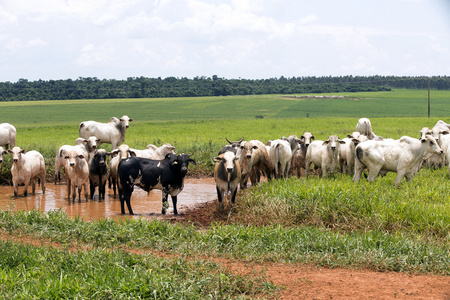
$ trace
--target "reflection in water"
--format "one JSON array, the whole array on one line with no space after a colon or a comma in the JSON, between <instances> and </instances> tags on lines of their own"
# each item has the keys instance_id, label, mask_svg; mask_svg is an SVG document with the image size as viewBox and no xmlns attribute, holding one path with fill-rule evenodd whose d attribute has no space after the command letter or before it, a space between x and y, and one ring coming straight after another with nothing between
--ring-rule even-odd
<instances>
[{"instance_id":1,"label":"reflection in water","mask_svg":"<svg viewBox=\"0 0 450 300\"><path fill-rule=\"evenodd\" d=\"M106 195L105 200L98 201L98 193L94 195L94 200L85 201L83 194L81 202L78 198L73 202L67 200L67 186L64 184L55 185L47 182L45 196L37 187L35 196L31 194L31 189L29 186L27 198L23 196L23 187L19 187L19 197L14 197L13 186L0 186L0 209L17 211L37 209L44 211L57 210L61 209L69 216L79 216L86 220L107 217L123 219L131 216L120 214L120 201L118 196L114 200L112 189L106 188ZM177 211L181 214L190 206L200 203L211 201L216 199L216 191L214 181L211 177L206 179L187 179L183 190L178 196ZM149 195L144 191L136 187L131 198L131 205L136 215L131 217L139 218L142 217L156 217L161 214L161 191L157 190L150 191ZM173 214L171 199L169 195L169 202L170 206L168 214Z\"/></svg>"}]
</instances>

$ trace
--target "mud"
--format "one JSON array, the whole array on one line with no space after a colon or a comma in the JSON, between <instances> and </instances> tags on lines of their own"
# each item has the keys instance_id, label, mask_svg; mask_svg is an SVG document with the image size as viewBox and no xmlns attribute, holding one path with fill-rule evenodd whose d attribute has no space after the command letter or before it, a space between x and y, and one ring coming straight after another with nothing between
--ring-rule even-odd
<instances>
[{"instance_id":1,"label":"mud","mask_svg":"<svg viewBox=\"0 0 450 300\"><path fill-rule=\"evenodd\" d=\"M131 204L135 215L132 216L120 214L120 201L118 195L114 199L113 190L106 187L106 193L105 200L99 201L97 188L93 200L86 201L84 197L83 192L81 201L76 197L76 201L68 200L67 195L67 185L63 183L55 185L47 182L45 195L39 187L36 187L36 193L31 195L31 187L28 187L28 195L23 197L23 186L19 187L19 196L14 197L13 186L0 186L0 209L17 211L37 209L41 211L62 210L70 217L79 216L86 220L92 219L95 220L107 217L116 219L135 218L157 218L161 217L161 191L154 190L148 193L138 188L135 189L131 198ZM179 214L182 214L190 208L199 204L212 201L216 198L216 191L213 178L204 178L200 179L187 179L183 190L178 196L178 202L177 206ZM169 195L169 206L168 215L173 214L172 202Z\"/></svg>"}]
</instances>

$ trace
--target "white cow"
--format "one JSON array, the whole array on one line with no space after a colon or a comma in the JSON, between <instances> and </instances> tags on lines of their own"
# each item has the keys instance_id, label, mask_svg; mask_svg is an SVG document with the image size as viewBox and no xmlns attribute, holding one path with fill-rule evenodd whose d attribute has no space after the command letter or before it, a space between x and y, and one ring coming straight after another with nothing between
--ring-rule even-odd
<instances>
[{"instance_id":1,"label":"white cow","mask_svg":"<svg viewBox=\"0 0 450 300\"><path fill-rule=\"evenodd\" d=\"M422 141L407 136L403 136L398 140L368 141L360 144L356 147L356 152L357 158L355 162L355 173L353 179L356 182L360 180L363 170L367 167L369 173L367 179L369 182L373 182L378 174L384 175L388 172L397 172L397 177L395 183L398 187L404 176L408 182L417 172L424 156L431 153L442 154L443 152L434 138L430 135L426 135Z\"/></svg>"},{"instance_id":2,"label":"white cow","mask_svg":"<svg viewBox=\"0 0 450 300\"><path fill-rule=\"evenodd\" d=\"M86 139L91 136L95 136L101 141L97 144L106 143L110 143L112 146L112 150L116 149L120 145L124 142L127 128L129 128L129 123L134 120L128 117L129 116L123 115L120 120L113 116L108 123L101 123L94 121L87 121L80 123L79 128L79 136Z\"/></svg>"},{"instance_id":3,"label":"white cow","mask_svg":"<svg viewBox=\"0 0 450 300\"><path fill-rule=\"evenodd\" d=\"M134 152L137 157L147 158L157 160L162 160L165 158L166 154L171 153L175 154L173 150L176 148L168 143L166 143L159 147L157 147L152 144L147 145L146 149L141 150L130 148L130 151Z\"/></svg>"},{"instance_id":4,"label":"white cow","mask_svg":"<svg viewBox=\"0 0 450 300\"><path fill-rule=\"evenodd\" d=\"M0 146L2 146L6 149L15 147L16 141L16 128L12 125L8 123L1 123L0 126Z\"/></svg>"},{"instance_id":5,"label":"white cow","mask_svg":"<svg viewBox=\"0 0 450 300\"><path fill-rule=\"evenodd\" d=\"M73 148L68 150L63 150L63 154L65 161L65 168L67 180L67 190L68 198L70 201L71 192L72 190L72 200L75 201L76 196L76 192L78 188L79 201L81 201L81 192L84 187L84 195L87 202L88 200L89 174L89 167L84 155L79 152L77 148Z\"/></svg>"},{"instance_id":6,"label":"white cow","mask_svg":"<svg viewBox=\"0 0 450 300\"><path fill-rule=\"evenodd\" d=\"M327 177L328 171L333 175L337 167L338 161L339 145L345 143L339 139L337 135L330 135L327 141L322 141L318 140L312 142L308 148L306 155L305 162L306 178L308 175L311 162L312 163L321 170L319 170L323 178Z\"/></svg>"},{"instance_id":7,"label":"white cow","mask_svg":"<svg viewBox=\"0 0 450 300\"><path fill-rule=\"evenodd\" d=\"M12 178L14 189L14 196L18 196L18 187L21 183L25 185L24 190L24 196L27 196L27 189L31 181L32 189L32 193L35 194L36 180L37 176L39 176L43 193L45 194L45 164L43 156L38 152L33 150L27 152L19 147L15 147L11 150L8 150L8 153L12 153L13 163L11 169Z\"/></svg>"},{"instance_id":8,"label":"white cow","mask_svg":"<svg viewBox=\"0 0 450 300\"><path fill-rule=\"evenodd\" d=\"M100 140L95 137L96 136L92 136L87 139L81 138L77 138L74 146L70 145L64 145L59 148L57 153L55 157L55 171L54 182L56 185L59 180L60 182L60 169L65 165L65 159L62 153L65 149L67 151L73 149L77 150L85 159L88 163L90 157L94 152L97 147L97 143Z\"/></svg>"},{"instance_id":9,"label":"white cow","mask_svg":"<svg viewBox=\"0 0 450 300\"><path fill-rule=\"evenodd\" d=\"M353 175L356 155L355 149L357 144L359 143L359 140L348 135L348 137L341 140L345 143L339 146L339 160L340 170L341 172L346 174ZM360 136L358 137L362 136L364 135L358 135Z\"/></svg>"},{"instance_id":10,"label":"white cow","mask_svg":"<svg viewBox=\"0 0 450 300\"><path fill-rule=\"evenodd\" d=\"M359 132L359 133L367 136L369 140L371 140L375 138L376 136L373 132L370 120L367 118L360 118L356 126L356 131Z\"/></svg>"},{"instance_id":11,"label":"white cow","mask_svg":"<svg viewBox=\"0 0 450 300\"><path fill-rule=\"evenodd\" d=\"M287 178L291 166L292 156L292 152L290 143L288 141L280 139L271 141L269 156L270 157L271 163L274 169L274 178Z\"/></svg>"}]
</instances>

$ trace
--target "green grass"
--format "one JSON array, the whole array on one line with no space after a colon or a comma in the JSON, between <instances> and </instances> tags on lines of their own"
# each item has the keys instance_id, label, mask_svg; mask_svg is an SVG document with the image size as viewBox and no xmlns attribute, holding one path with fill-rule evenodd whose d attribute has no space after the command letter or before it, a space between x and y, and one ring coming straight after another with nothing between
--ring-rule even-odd
<instances>
[{"instance_id":1,"label":"green grass","mask_svg":"<svg viewBox=\"0 0 450 300\"><path fill-rule=\"evenodd\" d=\"M3 299L22 299L26 298L59 299L75 298L82 299L161 299L254 298L251 296L267 294L273 291L272 286L264 280L262 276L256 277L233 275L213 262L200 260L190 261L180 258L161 258L148 254L137 255L120 250L102 249L98 248L88 251L29 246L12 242L0 242L0 292Z\"/></svg>"},{"instance_id":2,"label":"green grass","mask_svg":"<svg viewBox=\"0 0 450 300\"><path fill-rule=\"evenodd\" d=\"M112 247L144 248L173 253L182 256L203 255L257 261L290 262L310 263L322 266L364 268L381 271L399 271L413 273L431 273L450 276L450 243L441 243L431 239L423 239L414 234L403 232L388 234L384 230L348 231L339 232L334 230L316 228L311 226L285 227L278 225L261 226L216 224L205 230L198 231L195 227L172 224L161 221L129 220L117 222L113 220L102 220L86 222L78 218L71 219L60 211L53 211L45 214L34 210L29 212L0 212L0 222L4 231L15 233L19 228L22 234L48 238L61 243L79 243L105 249Z\"/></svg>"},{"instance_id":3,"label":"green grass","mask_svg":"<svg viewBox=\"0 0 450 300\"><path fill-rule=\"evenodd\" d=\"M235 258L252 261L298 262L331 267L367 268L373 270L450 275L450 207L448 199L449 177L447 170L422 170L409 182L403 181L399 188L395 187L393 173L370 184L363 180L354 184L349 176L338 174L333 178L294 178L265 183L238 194L237 204L233 209L222 211L218 208L210 213L219 215L222 221L200 231L193 226L171 224L159 221L129 220L125 221L103 220L86 222L78 218L71 219L61 212L0 212L0 229L6 232L46 238L67 245L90 245L94 251L81 251L75 255L67 249L51 249L0 242L0 290L3 295L25 297L116 298L151 297L155 290L159 298L189 298L250 297L273 292L274 288L261 277L253 279L231 275L213 264L205 262L189 262L183 257L202 255ZM190 167L190 173L212 174L213 158L225 143L225 137L235 140L241 138L265 141L293 134L299 135L310 130L320 140L334 133L342 137L354 131L359 117L370 117L375 134L396 139L404 135L416 137L423 126L431 127L441 118L450 124L449 91L432 91L432 118L427 118L427 91L409 90L395 90L391 92L347 94L354 99L286 99L277 95L191 98L23 102L0 103L1 122L9 122L16 126L18 145L27 150L35 149L44 154L49 179L53 174L54 155L62 144L72 144L78 136L78 124L85 120L108 121L110 117L126 114L135 119L127 133L126 143L135 148L143 148L150 143L158 145L168 142L176 146L176 152L190 153L199 165ZM156 258L149 255L133 255L123 250L106 250L113 247L144 248L178 254L181 258L171 259ZM11 155L5 155L0 176L2 183L10 180ZM186 283L192 286L192 294L182 295L178 293L186 288ZM132 278L137 281L126 287L121 276ZM93 293L95 285L102 287L102 292ZM49 266L38 266L41 261L50 262ZM255 119L255 115L263 115L264 119ZM169 295L161 294L167 288ZM1 264L3 257L7 263Z\"/></svg>"}]
</instances>

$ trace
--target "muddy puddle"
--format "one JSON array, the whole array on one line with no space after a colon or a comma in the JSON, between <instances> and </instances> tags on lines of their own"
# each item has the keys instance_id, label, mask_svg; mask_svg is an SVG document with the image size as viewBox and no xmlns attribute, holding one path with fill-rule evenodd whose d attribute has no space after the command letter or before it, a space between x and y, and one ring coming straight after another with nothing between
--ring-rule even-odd
<instances>
[{"instance_id":1,"label":"muddy puddle","mask_svg":"<svg viewBox=\"0 0 450 300\"><path fill-rule=\"evenodd\" d=\"M61 210L65 212L68 216L79 216L86 220L95 220L107 217L116 219L135 218L155 218L162 217L161 212L161 191L154 190L148 193L136 187L131 198L131 205L135 214L134 216L124 215L120 215L120 201L118 195L114 199L113 194L113 189L106 188L106 195L105 200L99 201L97 188L93 200L85 201L83 193L81 202L77 197L75 202L68 201L67 196L67 185L63 183L55 185L47 182L45 195L37 185L35 195L31 195L31 186L28 187L28 196L23 197L23 186L19 186L19 197L14 197L13 186L0 186L0 209L17 211L37 209L42 211ZM178 196L178 201L177 206L179 214L183 214L187 209L199 204L215 200L217 196L213 177L204 179L186 179L184 189ZM173 211L171 199L169 195L169 205L168 216L173 215Z\"/></svg>"}]
</instances>

